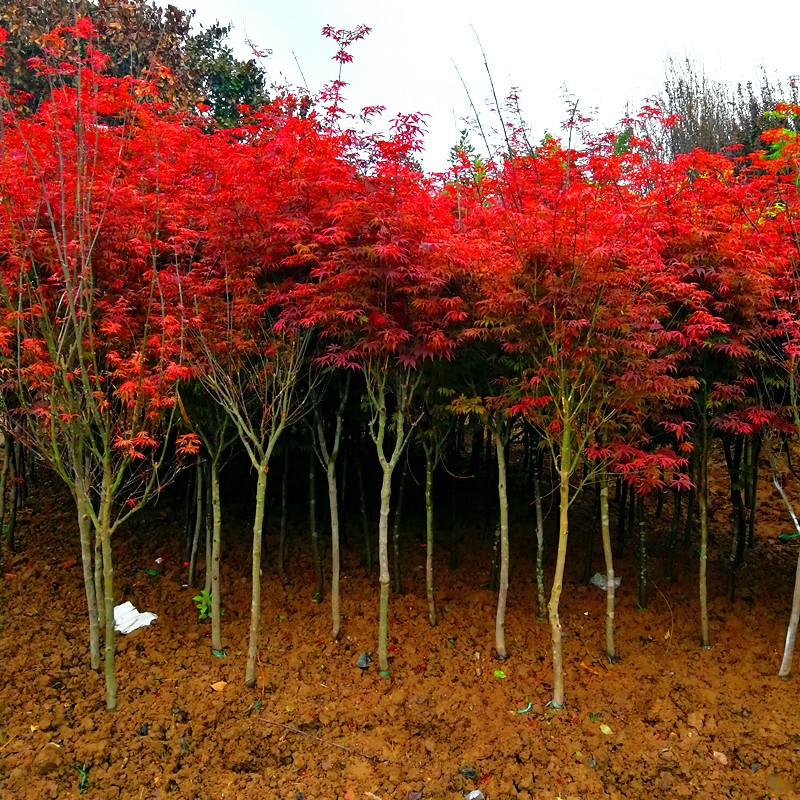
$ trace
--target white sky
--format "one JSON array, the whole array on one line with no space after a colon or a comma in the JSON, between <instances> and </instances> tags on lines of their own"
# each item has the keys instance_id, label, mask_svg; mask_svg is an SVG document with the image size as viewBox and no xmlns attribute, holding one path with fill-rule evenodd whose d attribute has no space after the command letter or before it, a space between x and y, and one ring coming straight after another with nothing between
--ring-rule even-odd
<instances>
[{"instance_id":1,"label":"white sky","mask_svg":"<svg viewBox=\"0 0 800 800\"><path fill-rule=\"evenodd\" d=\"M501 103L512 85L519 86L526 119L538 139L547 130L557 134L566 115L565 90L579 100L579 111L610 127L629 109L634 112L645 98L661 91L667 57L691 57L711 77L735 82L759 79L761 65L785 83L787 76L800 74L800 1L776 0L763 6L731 0L671 0L658 4L644 0L574 0L569 3L538 0L458 0L327 0L172 0L181 7L195 8L199 23L233 23L231 38L237 57L250 57L252 52L244 40L273 53L264 65L274 83L302 84L295 56L313 93L336 76L335 44L319 34L324 25L350 29L363 22L373 29L368 38L352 46L354 62L344 68L349 108L355 111L366 105L385 104L387 118L398 112L422 111L430 115L423 163L429 170L446 167L448 153L471 110L453 63L457 63L487 129L497 126L497 119L488 109L489 83L472 25L480 37ZM472 143L483 149L476 135Z\"/></svg>"}]
</instances>

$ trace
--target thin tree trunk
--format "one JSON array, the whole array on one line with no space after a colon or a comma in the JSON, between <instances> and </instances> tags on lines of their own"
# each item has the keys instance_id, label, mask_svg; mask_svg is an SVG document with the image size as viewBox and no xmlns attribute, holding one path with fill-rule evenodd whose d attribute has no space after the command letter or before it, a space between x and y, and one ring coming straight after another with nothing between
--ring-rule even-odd
<instances>
[{"instance_id":1,"label":"thin tree trunk","mask_svg":"<svg viewBox=\"0 0 800 800\"><path fill-rule=\"evenodd\" d=\"M318 603L322 602L324 589L323 567L319 543L319 532L317 524L316 501L316 456L312 448L309 453L309 522L313 561L315 570L315 588L312 597L314 602Z\"/></svg>"},{"instance_id":2,"label":"thin tree trunk","mask_svg":"<svg viewBox=\"0 0 800 800\"><path fill-rule=\"evenodd\" d=\"M379 613L379 642L378 647L380 676L389 678L388 649L388 615L390 584L390 576L388 558L389 519L391 496L391 481L393 468L391 464L384 464L381 490L379 522L379 582L380 590Z\"/></svg>"},{"instance_id":3,"label":"thin tree trunk","mask_svg":"<svg viewBox=\"0 0 800 800\"><path fill-rule=\"evenodd\" d=\"M568 519L570 492L570 472L569 467L572 456L571 428L565 423L561 438L559 473L560 511L559 512L559 536L554 578L548 608L551 627L553 670L553 694L552 705L557 708L564 707L564 690L562 648L562 631L559 615L559 603L563 585L569 528Z\"/></svg>"},{"instance_id":4,"label":"thin tree trunk","mask_svg":"<svg viewBox=\"0 0 800 800\"><path fill-rule=\"evenodd\" d=\"M761 432L757 431L751 437L748 446L748 474L746 484L748 491L748 505L747 536L748 546L752 548L755 543L755 523L758 498L759 460L763 439Z\"/></svg>"},{"instance_id":5,"label":"thin tree trunk","mask_svg":"<svg viewBox=\"0 0 800 800\"><path fill-rule=\"evenodd\" d=\"M191 561L191 554L194 538L193 534L194 528L192 511L196 494L195 488L196 474L196 469L189 471L189 479L186 486L184 502L184 530L185 552L184 561Z\"/></svg>"},{"instance_id":6,"label":"thin tree trunk","mask_svg":"<svg viewBox=\"0 0 800 800\"><path fill-rule=\"evenodd\" d=\"M639 573L638 602L637 607L641 610L647 609L647 593L648 571L646 532L646 526L644 512L644 499L640 496L636 500L635 511L635 515L638 525L638 549Z\"/></svg>"},{"instance_id":7,"label":"thin tree trunk","mask_svg":"<svg viewBox=\"0 0 800 800\"><path fill-rule=\"evenodd\" d=\"M111 479L109 467L105 463L101 495L99 520L100 527L96 534L100 540L102 553L105 622L104 645L105 663L106 705L109 712L117 709L117 686L115 668L114 574L112 556L111 533Z\"/></svg>"},{"instance_id":8,"label":"thin tree trunk","mask_svg":"<svg viewBox=\"0 0 800 800\"><path fill-rule=\"evenodd\" d=\"M360 500L360 510L362 522L364 545L364 563L366 572L371 574L373 567L373 557L371 533L369 529L369 525L366 496L363 474L363 470L359 456L356 453L357 474L359 486Z\"/></svg>"},{"instance_id":9,"label":"thin tree trunk","mask_svg":"<svg viewBox=\"0 0 800 800\"><path fill-rule=\"evenodd\" d=\"M207 464L205 468L204 482L205 486L205 512L204 516L205 526L205 565L204 588L206 595L210 595L212 590L213 534L213 510L211 470L210 464Z\"/></svg>"},{"instance_id":10,"label":"thin tree trunk","mask_svg":"<svg viewBox=\"0 0 800 800\"><path fill-rule=\"evenodd\" d=\"M105 614L103 571L103 566L102 543L100 537L95 530L94 535L94 581L96 596L96 605L98 616L98 622L101 629L105 628L106 619Z\"/></svg>"},{"instance_id":11,"label":"thin tree trunk","mask_svg":"<svg viewBox=\"0 0 800 800\"><path fill-rule=\"evenodd\" d=\"M332 639L337 642L341 634L340 596L340 536L335 455L333 454L329 457L326 470L331 523L331 591Z\"/></svg>"},{"instance_id":12,"label":"thin tree trunk","mask_svg":"<svg viewBox=\"0 0 800 800\"><path fill-rule=\"evenodd\" d=\"M3 448L3 459L0 465L0 563L3 563L7 552L10 556L11 550L10 543L6 536L5 520L6 504L6 491L10 469L10 437L6 437L0 430L0 443Z\"/></svg>"},{"instance_id":13,"label":"thin tree trunk","mask_svg":"<svg viewBox=\"0 0 800 800\"><path fill-rule=\"evenodd\" d=\"M593 506L592 521L587 527L586 538L586 547L584 555L584 569L582 579L582 583L587 586L590 584L593 573L593 562L595 531L595 519L600 517L599 484L595 484L596 489Z\"/></svg>"},{"instance_id":14,"label":"thin tree trunk","mask_svg":"<svg viewBox=\"0 0 800 800\"><path fill-rule=\"evenodd\" d=\"M259 465L256 489L256 503L253 526L251 577L251 609L245 682L246 686L252 689L255 685L255 681L260 633L261 595L261 564L264 516L265 512L267 481L267 471L268 461Z\"/></svg>"},{"instance_id":15,"label":"thin tree trunk","mask_svg":"<svg viewBox=\"0 0 800 800\"><path fill-rule=\"evenodd\" d=\"M397 595L402 593L401 561L400 554L400 528L406 481L408 470L408 460L405 460L402 471L393 521L392 539L393 545L393 569L394 591Z\"/></svg>"},{"instance_id":16,"label":"thin tree trunk","mask_svg":"<svg viewBox=\"0 0 800 800\"><path fill-rule=\"evenodd\" d=\"M435 602L433 562L434 542L434 520L433 487L434 460L432 449L433 445L426 443L424 447L425 455L426 472L425 491L426 515L426 593L428 604L428 610L429 624L434 628L437 624L437 618Z\"/></svg>"},{"instance_id":17,"label":"thin tree trunk","mask_svg":"<svg viewBox=\"0 0 800 800\"><path fill-rule=\"evenodd\" d=\"M12 447L12 451L10 455L10 459L9 480L10 484L9 491L9 518L5 528L5 536L8 552L14 552L16 548L15 542L16 530L17 514L20 498L20 481L18 463L16 456L16 442Z\"/></svg>"},{"instance_id":18,"label":"thin tree trunk","mask_svg":"<svg viewBox=\"0 0 800 800\"><path fill-rule=\"evenodd\" d=\"M783 655L778 675L785 680L790 676L798 625L800 621L800 554L799 552L796 567L792 604L785 642ZM780 481L774 461L771 459L772 465L773 483L780 495L791 517L796 531L800 535L800 523L792 505L787 496Z\"/></svg>"},{"instance_id":19,"label":"thin tree trunk","mask_svg":"<svg viewBox=\"0 0 800 800\"><path fill-rule=\"evenodd\" d=\"M537 620L544 620L546 616L546 607L544 581L543 556L544 544L544 528L541 485L541 463L538 452L534 452L532 456L534 497L536 521L536 559L535 564L537 591Z\"/></svg>"},{"instance_id":20,"label":"thin tree trunk","mask_svg":"<svg viewBox=\"0 0 800 800\"><path fill-rule=\"evenodd\" d=\"M680 518L682 496L680 492L675 489L673 503L674 501L671 526L666 569L666 580L672 583L675 579L675 556L677 547Z\"/></svg>"},{"instance_id":21,"label":"thin tree trunk","mask_svg":"<svg viewBox=\"0 0 800 800\"><path fill-rule=\"evenodd\" d=\"M610 529L609 500L608 475L603 471L600 476L600 506L601 534L606 571L607 590L606 621L605 630L606 654L609 662L614 663L620 659L615 646L615 629L614 625L615 611L615 580Z\"/></svg>"},{"instance_id":22,"label":"thin tree trunk","mask_svg":"<svg viewBox=\"0 0 800 800\"><path fill-rule=\"evenodd\" d=\"M284 456L283 472L281 488L281 515L277 565L280 573L285 572L285 558L287 542L288 524L288 492L289 476L290 454L287 446Z\"/></svg>"},{"instance_id":23,"label":"thin tree trunk","mask_svg":"<svg viewBox=\"0 0 800 800\"><path fill-rule=\"evenodd\" d=\"M498 497L500 516L500 555L499 586L495 628L496 648L497 659L503 661L508 657L505 640L505 616L509 579L509 533L506 465L505 460L505 443L501 430L494 430L494 438L498 475Z\"/></svg>"},{"instance_id":24,"label":"thin tree trunk","mask_svg":"<svg viewBox=\"0 0 800 800\"><path fill-rule=\"evenodd\" d=\"M683 543L684 548L690 548L694 527L695 506L697 506L698 484L700 479L699 475L698 456L697 452L693 450L690 456L690 470L692 481L692 486L689 491L685 524L684 528Z\"/></svg>"},{"instance_id":25,"label":"thin tree trunk","mask_svg":"<svg viewBox=\"0 0 800 800\"><path fill-rule=\"evenodd\" d=\"M699 590L701 634L701 646L707 648L711 646L709 627L707 595L708 526L708 511L707 507L708 493L708 436L706 411L704 406L701 412L701 445L699 454L697 495L699 509L701 542L700 547L699 570Z\"/></svg>"},{"instance_id":26,"label":"thin tree trunk","mask_svg":"<svg viewBox=\"0 0 800 800\"><path fill-rule=\"evenodd\" d=\"M88 508L89 499L87 490L82 479L77 479L75 487L75 495L77 510L83 575L89 621L90 664L93 670L99 670L101 661L100 650L100 628L92 560L92 543L91 539L92 529L91 520Z\"/></svg>"},{"instance_id":27,"label":"thin tree trunk","mask_svg":"<svg viewBox=\"0 0 800 800\"><path fill-rule=\"evenodd\" d=\"M340 401L337 410L332 444L329 449L322 418L317 404L314 409L314 417L316 436L326 471L331 527L331 595L332 639L337 642L341 634L340 593L340 523L338 505L336 465L341 443L345 409L350 387L349 374L345 385L340 390ZM343 469L342 492L344 492L344 476L347 470ZM345 468L347 451L345 447Z\"/></svg>"},{"instance_id":28,"label":"thin tree trunk","mask_svg":"<svg viewBox=\"0 0 800 800\"><path fill-rule=\"evenodd\" d=\"M621 481L619 493L618 508L617 541L617 548L620 555L624 554L625 548L628 496L629 488L627 481Z\"/></svg>"},{"instance_id":29,"label":"thin tree trunk","mask_svg":"<svg viewBox=\"0 0 800 800\"><path fill-rule=\"evenodd\" d=\"M213 457L211 463L211 492L212 500L211 504L213 521L211 565L211 617L212 639L212 651L219 654L224 653L221 636L221 591L220 582L221 542L221 508L219 492L219 474L217 457ZM260 569L260 561L254 565L254 569Z\"/></svg>"},{"instance_id":30,"label":"thin tree trunk","mask_svg":"<svg viewBox=\"0 0 800 800\"><path fill-rule=\"evenodd\" d=\"M199 547L200 535L202 531L204 518L203 499L204 483L202 466L198 463L195 472L196 474L194 487L195 491L195 502L194 531L189 562L188 581L189 587L194 587L196 582L197 568L197 559Z\"/></svg>"},{"instance_id":31,"label":"thin tree trunk","mask_svg":"<svg viewBox=\"0 0 800 800\"><path fill-rule=\"evenodd\" d=\"M731 543L731 548L728 560L726 579L726 591L728 599L733 602L735 598L736 588L736 573L742 561L742 547L745 535L745 520L741 481L742 461L744 440L744 436L737 436L733 445L727 438L723 443L726 464L729 474L731 508L732 506Z\"/></svg>"}]
</instances>

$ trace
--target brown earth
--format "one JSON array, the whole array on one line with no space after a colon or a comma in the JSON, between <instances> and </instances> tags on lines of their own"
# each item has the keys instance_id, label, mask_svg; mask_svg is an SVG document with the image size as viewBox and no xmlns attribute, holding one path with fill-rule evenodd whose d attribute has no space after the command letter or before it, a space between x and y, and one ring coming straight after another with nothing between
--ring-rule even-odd
<instances>
[{"instance_id":1,"label":"brown earth","mask_svg":"<svg viewBox=\"0 0 800 800\"><path fill-rule=\"evenodd\" d=\"M365 576L354 555L346 562L341 590L346 634L338 644L329 639L329 604L311 602L312 569L305 545L295 547L287 578L265 569L260 673L256 692L243 687L249 599L246 527L231 536L223 571L225 660L211 655L209 627L199 622L182 565L180 525L159 511L134 523L116 543L118 598L159 614L153 626L118 638L119 710L105 712L102 678L87 668L87 637L80 566L67 567L78 554L69 498L45 478L23 510L20 533L25 547L0 583L0 798L78 798L83 774L86 798L275 798L279 800L459 798L478 788L489 798L734 798L799 797L792 784L800 781L800 676L784 682L776 676L789 612L797 544L778 542L775 535L788 527L776 498L766 497L760 512L758 541L741 572L739 598L730 605L721 589L727 520L724 490L716 496L710 594L713 648L700 650L695 560L682 550L680 581L667 586L657 551L652 561L649 609L636 610L634 554L619 563L618 645L623 660L610 667L603 657L604 592L577 583L581 569L580 512L575 518L571 565L562 602L568 706L554 713L545 706L550 696L549 628L535 619L535 592L529 560L514 559L506 629L510 659L501 666L493 659L495 594L481 586L488 576L489 545L468 529L462 567L450 572L444 550L436 556L440 626L429 628L424 597L424 551L409 543L404 593L391 600L392 679L380 679L375 663L365 672L354 666L359 654L376 649L377 578ZM518 522L514 535L529 550L529 523ZM159 569L157 577L138 569Z\"/></svg>"}]
</instances>

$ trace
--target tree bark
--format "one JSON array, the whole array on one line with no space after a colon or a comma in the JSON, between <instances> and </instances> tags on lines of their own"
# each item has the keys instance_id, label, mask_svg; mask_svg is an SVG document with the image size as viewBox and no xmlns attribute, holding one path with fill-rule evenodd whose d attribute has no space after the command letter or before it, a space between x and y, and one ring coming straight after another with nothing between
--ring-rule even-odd
<instances>
[{"instance_id":1,"label":"tree bark","mask_svg":"<svg viewBox=\"0 0 800 800\"><path fill-rule=\"evenodd\" d=\"M245 682L246 686L252 689L255 685L255 678L258 655L258 647L260 634L261 590L261 565L264 515L265 511L267 480L267 463L263 462L259 467L256 490L256 506L254 515L252 549L251 580L251 609Z\"/></svg>"},{"instance_id":2,"label":"tree bark","mask_svg":"<svg viewBox=\"0 0 800 800\"><path fill-rule=\"evenodd\" d=\"M508 658L505 639L505 615L507 599L509 578L509 536L506 464L505 459L505 443L501 429L495 429L494 438L498 472L498 496L500 515L500 555L499 586L495 630L497 659L502 661Z\"/></svg>"},{"instance_id":3,"label":"tree bark","mask_svg":"<svg viewBox=\"0 0 800 800\"><path fill-rule=\"evenodd\" d=\"M615 644L615 580L610 530L609 500L608 475L603 471L600 476L600 501L601 535L605 562L607 587L606 592L606 621L605 630L606 654L609 662L616 663L619 659Z\"/></svg>"},{"instance_id":4,"label":"tree bark","mask_svg":"<svg viewBox=\"0 0 800 800\"><path fill-rule=\"evenodd\" d=\"M552 705L557 708L564 707L564 689L562 651L562 631L559 615L559 603L563 585L569 527L568 520L570 493L570 474L569 465L572 455L571 429L566 423L562 432L559 465L559 489L560 493L559 534L555 571L548 608L551 628L553 671L553 694Z\"/></svg>"}]
</instances>

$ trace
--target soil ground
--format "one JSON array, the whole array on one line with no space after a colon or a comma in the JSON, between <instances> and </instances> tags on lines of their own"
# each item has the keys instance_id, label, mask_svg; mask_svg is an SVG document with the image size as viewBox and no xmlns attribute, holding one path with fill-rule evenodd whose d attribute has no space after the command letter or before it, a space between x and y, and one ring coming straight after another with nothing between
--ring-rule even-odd
<instances>
[{"instance_id":1,"label":"soil ground","mask_svg":"<svg viewBox=\"0 0 800 800\"><path fill-rule=\"evenodd\" d=\"M259 678L255 692L243 686L249 602L246 522L229 528L223 574L225 659L211 655L209 625L199 622L182 564L182 526L171 512L157 510L136 521L116 542L117 598L159 615L153 626L118 638L119 709L112 715L105 712L102 678L88 669L83 588L71 502L53 479L43 476L20 515L22 550L0 582L0 798L88 798L273 798L283 800L458 798L477 788L490 800L506 798L797 798L792 782L800 782L800 676L782 682L777 675L789 612L798 544L776 541L788 520L775 498L766 497L758 516L758 540L739 575L739 598L729 604L722 587L729 524L724 485L713 500L710 602L713 648L700 649L695 557L682 550L678 582L666 585L655 533L648 609L637 610L634 552L619 561L617 632L621 662L612 666L603 657L605 593L580 583L586 511L574 515L572 549L562 604L568 706L556 712L548 710L551 674L548 625L536 620L532 562L518 553L532 551L529 520L517 519L506 630L510 659L501 665L493 659L495 594L483 586L489 575L490 543L465 524L460 568L450 571L444 548L435 556L439 627L429 628L424 593L424 553L408 530L403 593L391 597L391 680L379 678L376 663L363 671L354 665L360 654L377 649L377 576L366 576L354 552L345 561L342 584L343 639L331 642L328 597L319 605L311 601L313 573L306 543L294 545L286 577L274 572L275 537L268 540L269 567L265 567Z\"/></svg>"}]
</instances>

